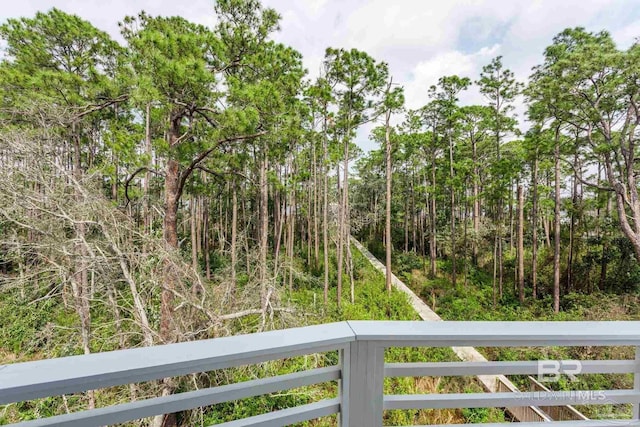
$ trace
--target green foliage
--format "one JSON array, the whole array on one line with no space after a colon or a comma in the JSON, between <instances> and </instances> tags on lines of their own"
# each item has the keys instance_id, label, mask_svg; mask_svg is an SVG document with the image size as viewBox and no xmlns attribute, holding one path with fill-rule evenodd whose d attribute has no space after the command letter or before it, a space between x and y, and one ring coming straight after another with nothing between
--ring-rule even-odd
<instances>
[{"instance_id":1,"label":"green foliage","mask_svg":"<svg viewBox=\"0 0 640 427\"><path fill-rule=\"evenodd\" d=\"M32 18L10 19L0 27L0 36L6 43L7 60L3 61L0 67L0 83L5 91L3 101L15 108L28 102L39 101L60 104L75 108L88 106L92 101L112 95L114 88L108 77L115 74L120 47L105 33L97 29L88 22L75 15L70 15L55 8L46 13L40 11Z\"/></svg>"},{"instance_id":2,"label":"green foliage","mask_svg":"<svg viewBox=\"0 0 640 427\"><path fill-rule=\"evenodd\" d=\"M51 316L57 308L54 300L50 299L46 299L37 304L29 305L19 296L17 292L4 295L0 302L0 332L0 348L18 355L30 355L36 353L41 350L41 345L38 341L38 333L46 328L46 325L54 320Z\"/></svg>"},{"instance_id":3,"label":"green foliage","mask_svg":"<svg viewBox=\"0 0 640 427\"><path fill-rule=\"evenodd\" d=\"M152 17L143 12L137 17L126 17L121 25L123 35L131 51L130 59L136 78L134 85L134 97L143 104L152 101L180 105L185 104L198 106L206 103L216 82L216 76L209 70L210 65L221 67L223 62L221 43L210 30L203 26L194 24L180 17Z\"/></svg>"},{"instance_id":4,"label":"green foliage","mask_svg":"<svg viewBox=\"0 0 640 427\"><path fill-rule=\"evenodd\" d=\"M333 87L334 97L338 108L332 133L341 141L351 141L355 135L355 131L361 124L371 120L372 116L380 113L380 105L388 104L395 107L401 100L400 92L392 92L393 96L385 96L385 85L388 80L389 73L387 64L383 62L377 62L366 53L355 49L348 50L342 49L327 48L324 61L327 81Z\"/></svg>"},{"instance_id":5,"label":"green foliage","mask_svg":"<svg viewBox=\"0 0 640 427\"><path fill-rule=\"evenodd\" d=\"M414 270L421 270L424 266L424 261L421 257L416 254L412 252L401 252L394 254L396 257L392 257L392 263L396 266L395 271L400 275L411 272Z\"/></svg>"}]
</instances>

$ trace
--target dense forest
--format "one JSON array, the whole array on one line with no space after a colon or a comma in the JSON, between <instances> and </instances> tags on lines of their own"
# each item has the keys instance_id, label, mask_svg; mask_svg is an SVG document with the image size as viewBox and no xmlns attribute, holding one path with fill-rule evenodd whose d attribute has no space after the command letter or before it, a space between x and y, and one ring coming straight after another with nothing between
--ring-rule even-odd
<instances>
[{"instance_id":1,"label":"dense forest","mask_svg":"<svg viewBox=\"0 0 640 427\"><path fill-rule=\"evenodd\" d=\"M424 108L405 110L403 90L383 60L356 49L327 48L319 78L308 79L300 52L271 40L281 16L256 0L216 0L216 27L199 26L180 17L126 16L120 23L123 44L83 19L56 9L1 23L0 34L4 50L0 66L0 359L4 362L178 342L346 318L412 318L390 286L363 273L363 260L351 244L351 235L364 242L392 268L420 278L433 300L455 290L464 306L464 295L486 286L492 293L482 312L499 314L502 307L535 306L550 314L567 311L580 295L614 295L636 298L640 288L640 202L638 196L640 100L640 44L621 51L608 33L568 28L555 37L526 82L518 82L500 56L491 61L478 76L445 76L425 91ZM222 379L194 378L135 387L118 395L90 392L74 400L56 400L48 406L25 406L0 414L2 422L83 407L94 408L110 402L170 393ZM358 131L371 122L378 149L364 154L355 142ZM476 84L485 100L484 105L461 105L459 95ZM515 117L515 105L525 100L527 117ZM153 421L154 425L176 425L175 415Z\"/></svg>"},{"instance_id":2,"label":"dense forest","mask_svg":"<svg viewBox=\"0 0 640 427\"><path fill-rule=\"evenodd\" d=\"M552 296L552 308L557 313L561 308L562 296L573 292L590 293L596 290L637 294L640 276L637 261L640 257L640 207L638 200L637 161L639 81L638 44L625 51L618 50L607 32L594 34L579 28L563 30L544 52L544 63L534 68L527 85L516 81L499 56L485 66L474 83L468 77L445 76L429 89L429 100L422 109L406 112L401 126L376 128L372 135L383 147L359 160L355 197L362 226L358 232L367 234L368 240L382 242L385 236L395 248L429 257L428 275L436 277L436 261L443 258L453 287L460 279L467 284L470 269L483 269L492 275L493 306L504 297L506 283L513 284L520 303ZM475 83L486 99L485 105L459 105L457 96ZM527 102L527 132L522 132L513 113L516 96L523 95ZM393 222L382 229L382 219Z\"/></svg>"}]
</instances>

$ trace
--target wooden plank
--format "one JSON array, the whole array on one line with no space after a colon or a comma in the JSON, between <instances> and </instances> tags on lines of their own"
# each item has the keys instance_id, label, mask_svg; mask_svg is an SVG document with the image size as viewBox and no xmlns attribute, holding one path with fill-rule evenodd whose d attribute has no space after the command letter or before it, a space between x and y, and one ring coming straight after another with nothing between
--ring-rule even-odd
<instances>
[{"instance_id":1,"label":"wooden plank","mask_svg":"<svg viewBox=\"0 0 640 427\"><path fill-rule=\"evenodd\" d=\"M551 416L551 418L557 421L588 420L587 417L570 405L564 406L540 406L540 409ZM546 387L531 376L528 377L531 384L531 391L552 391Z\"/></svg>"}]
</instances>

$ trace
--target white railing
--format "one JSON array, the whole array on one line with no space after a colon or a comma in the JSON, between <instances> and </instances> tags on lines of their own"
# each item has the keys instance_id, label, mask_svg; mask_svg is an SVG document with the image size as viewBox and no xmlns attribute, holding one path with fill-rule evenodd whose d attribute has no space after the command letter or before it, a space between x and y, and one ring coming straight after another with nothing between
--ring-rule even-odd
<instances>
[{"instance_id":1,"label":"white railing","mask_svg":"<svg viewBox=\"0 0 640 427\"><path fill-rule=\"evenodd\" d=\"M580 405L587 404L633 404L632 420L595 420L556 422L560 426L577 427L640 426L639 414L640 394L640 322L426 322L350 321L200 341L68 357L0 366L0 405L65 394L258 363L297 356L339 350L339 365L154 398L20 423L19 426L100 426L125 422L166 413L172 413L309 385L338 381L339 395L334 398L226 423L218 426L281 426L338 413L339 425L351 427L382 427L383 411L393 409L421 409ZM565 392L471 393L388 395L383 394L384 377L507 375L533 375L538 373L538 361L488 362L384 363L385 348L394 347L440 347L463 346L501 347L554 346L636 346L636 360L581 361L581 373L634 373L634 388L627 390L598 390ZM561 372L574 372L575 363L558 363Z\"/></svg>"}]
</instances>

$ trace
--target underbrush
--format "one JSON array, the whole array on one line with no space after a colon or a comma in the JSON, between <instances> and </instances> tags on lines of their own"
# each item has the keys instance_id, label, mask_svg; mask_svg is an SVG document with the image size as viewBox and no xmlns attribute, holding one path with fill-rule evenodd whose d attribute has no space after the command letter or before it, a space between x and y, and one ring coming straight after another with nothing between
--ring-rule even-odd
<instances>
[{"instance_id":1,"label":"underbrush","mask_svg":"<svg viewBox=\"0 0 640 427\"><path fill-rule=\"evenodd\" d=\"M438 277L429 278L423 265L424 260L416 254L410 253L395 256L394 272L440 316L445 320L470 321L571 321L640 320L640 294L614 294L596 291L590 294L570 293L562 296L560 313L554 314L552 308L552 300L549 296L533 300L529 295L524 305L520 305L512 280L504 283L502 299L497 294L494 306L494 292L491 276L480 270L469 268L466 273L459 273L457 286L452 286L448 273L451 266L446 262L438 261ZM490 360L613 360L634 359L634 349L629 347L583 347L490 348L478 348ZM633 388L633 374L592 374L578 376L578 381L568 381L565 377L559 382L544 384L555 390L597 390ZM630 405L593 405L578 407L586 416L592 418L628 418L631 413ZM511 380L522 390L528 390L531 386L529 378L525 376L509 376Z\"/></svg>"},{"instance_id":2,"label":"underbrush","mask_svg":"<svg viewBox=\"0 0 640 427\"><path fill-rule=\"evenodd\" d=\"M337 307L335 287L335 271L331 272L331 287L327 304L323 304L322 267L308 268L300 256L290 268L296 272L290 291L283 283L278 297L279 305L289 308L286 315L276 316L270 326L274 328L302 326L347 320L418 320L405 295L394 290L389 296L386 291L384 277L353 247L355 288L355 301L351 304L348 276L345 276L341 309ZM4 363L81 354L77 314L59 298L43 298L30 304L19 292L4 292L0 301L0 354ZM178 414L180 425L209 425L304 404L336 396L338 392L337 382L332 382L215 405ZM262 364L193 375L176 379L177 392L228 384L338 364L337 351L285 359ZM386 411L385 425L445 424L471 422L495 422L503 420L503 412L493 410L440 410ZM51 416L86 409L88 401L86 393L48 398L0 407L0 424ZM446 378L387 378L384 385L386 394L436 393L482 391L472 379ZM96 402L99 407L157 396L160 388L156 381L128 387L115 387L96 391ZM107 351L119 348L111 312L96 305L92 312L93 330L92 351ZM395 348L387 351L385 358L389 362L413 362L458 360L449 348ZM259 324L259 316L249 316L226 326L233 331L247 331ZM338 420L333 416L301 424L307 426L335 426ZM149 425L149 420L140 420L133 425Z\"/></svg>"}]
</instances>

